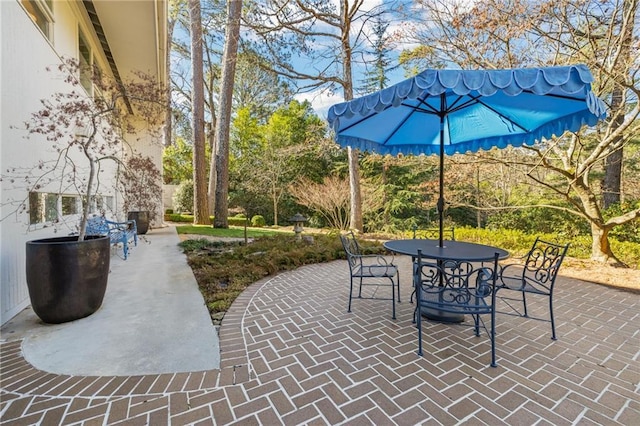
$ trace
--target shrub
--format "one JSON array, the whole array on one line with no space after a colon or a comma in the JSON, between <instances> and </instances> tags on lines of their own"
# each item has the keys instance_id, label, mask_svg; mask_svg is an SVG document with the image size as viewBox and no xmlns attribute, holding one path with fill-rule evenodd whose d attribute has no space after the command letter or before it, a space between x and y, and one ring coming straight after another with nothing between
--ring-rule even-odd
<instances>
[{"instance_id":1,"label":"shrub","mask_svg":"<svg viewBox=\"0 0 640 426\"><path fill-rule=\"evenodd\" d=\"M194 187L192 180L186 180L181 183L176 189L173 195L173 205L175 210L180 213L185 212L193 212Z\"/></svg>"},{"instance_id":2,"label":"shrub","mask_svg":"<svg viewBox=\"0 0 640 426\"><path fill-rule=\"evenodd\" d=\"M231 226L240 226L244 227L245 225L249 226L250 225L248 222L247 218L244 215L240 216L228 217L228 224Z\"/></svg>"},{"instance_id":3,"label":"shrub","mask_svg":"<svg viewBox=\"0 0 640 426\"><path fill-rule=\"evenodd\" d=\"M254 215L251 219L251 225L255 227L264 227L266 224L266 222L263 216L259 215Z\"/></svg>"},{"instance_id":4,"label":"shrub","mask_svg":"<svg viewBox=\"0 0 640 426\"><path fill-rule=\"evenodd\" d=\"M170 215L174 213L174 210L172 209L166 209L165 212L165 214L169 214Z\"/></svg>"},{"instance_id":5,"label":"shrub","mask_svg":"<svg viewBox=\"0 0 640 426\"><path fill-rule=\"evenodd\" d=\"M165 215L165 220L173 222L193 223L194 218L193 215L172 214L169 214Z\"/></svg>"}]
</instances>

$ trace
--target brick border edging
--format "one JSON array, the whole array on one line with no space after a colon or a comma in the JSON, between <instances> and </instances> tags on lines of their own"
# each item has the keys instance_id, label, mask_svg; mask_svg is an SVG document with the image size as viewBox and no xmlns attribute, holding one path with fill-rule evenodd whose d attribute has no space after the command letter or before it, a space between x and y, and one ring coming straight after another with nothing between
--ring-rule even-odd
<instances>
[{"instance_id":1,"label":"brick border edging","mask_svg":"<svg viewBox=\"0 0 640 426\"><path fill-rule=\"evenodd\" d=\"M273 275L248 286L233 303L224 318L219 329L220 357L220 369L192 372L171 373L125 376L88 376L51 373L37 369L25 359L22 350L23 339L0 342L0 387L5 393L53 397L115 397L172 393L214 389L244 383L250 380L255 374L250 373L248 355L242 329L246 308L262 287L272 280Z\"/></svg>"}]
</instances>

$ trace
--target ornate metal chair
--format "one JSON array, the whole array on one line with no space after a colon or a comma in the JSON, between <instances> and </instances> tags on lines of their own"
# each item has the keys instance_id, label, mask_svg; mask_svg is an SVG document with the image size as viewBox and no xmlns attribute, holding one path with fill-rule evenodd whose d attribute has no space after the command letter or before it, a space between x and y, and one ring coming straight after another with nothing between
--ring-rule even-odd
<instances>
[{"instance_id":1,"label":"ornate metal chair","mask_svg":"<svg viewBox=\"0 0 640 426\"><path fill-rule=\"evenodd\" d=\"M424 310L430 310L440 315L445 314L470 315L473 319L473 324L458 323L474 327L475 336L480 336L480 327L484 328L489 336L491 343L491 366L496 368L495 341L495 327L496 273L498 266L498 252L488 266L461 260L440 260L435 263L422 257L422 252L418 251L414 272L414 285L416 292L417 308L415 312L418 334L418 355L422 356L422 313L429 314ZM481 315L489 315L491 323L488 328Z\"/></svg>"},{"instance_id":2,"label":"ornate metal chair","mask_svg":"<svg viewBox=\"0 0 640 426\"><path fill-rule=\"evenodd\" d=\"M346 254L350 270L350 283L348 312L351 312L352 299L353 295L354 279L359 281L358 298L366 299L392 300L392 318L396 320L396 311L395 307L397 291L397 301L400 302L400 293L399 274L398 267L381 255L371 254L363 254L359 245L353 232L350 232L339 236ZM391 286L391 298L385 298L373 296L367 297L362 296L362 285L385 286Z\"/></svg>"},{"instance_id":3,"label":"ornate metal chair","mask_svg":"<svg viewBox=\"0 0 640 426\"><path fill-rule=\"evenodd\" d=\"M413 235L413 239L419 238L424 239L439 239L439 228L418 229L416 225L412 227ZM455 230L454 226L449 228L443 228L443 238L455 241Z\"/></svg>"},{"instance_id":4,"label":"ornate metal chair","mask_svg":"<svg viewBox=\"0 0 640 426\"><path fill-rule=\"evenodd\" d=\"M500 269L498 279L498 292L509 290L521 293L521 299L499 296L512 310L512 312L500 312L529 318L526 296L527 293L535 295L549 297L549 320L538 317L530 317L539 320L551 322L552 339L556 340L555 324L553 310L553 291L555 282L559 269L568 250L569 244L561 245L541 240L538 236L535 241L530 251L525 255L524 265L516 264L505 265ZM508 302L518 302L522 300L523 312Z\"/></svg>"}]
</instances>

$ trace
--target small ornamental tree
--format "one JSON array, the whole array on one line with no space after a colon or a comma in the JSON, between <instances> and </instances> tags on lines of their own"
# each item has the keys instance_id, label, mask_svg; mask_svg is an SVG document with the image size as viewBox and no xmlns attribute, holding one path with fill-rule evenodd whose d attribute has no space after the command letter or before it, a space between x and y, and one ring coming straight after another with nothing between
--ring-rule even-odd
<instances>
[{"instance_id":1,"label":"small ornamental tree","mask_svg":"<svg viewBox=\"0 0 640 426\"><path fill-rule=\"evenodd\" d=\"M162 200L162 189L161 185L162 179L161 173L151 158L135 154L129 155L124 164L122 175L121 183L123 190L124 204L124 208L127 212L135 210L148 211L149 215L149 221L156 219L158 215L158 207Z\"/></svg>"},{"instance_id":2,"label":"small ornamental tree","mask_svg":"<svg viewBox=\"0 0 640 426\"><path fill-rule=\"evenodd\" d=\"M74 192L81 196L82 206L78 240L82 241L85 237L91 202L107 183L101 181L105 171L102 165L106 160L115 162L120 170L134 169L136 164L152 161L134 152L127 142L126 137L136 137L138 129L144 128L146 140L152 140L159 137L163 118L162 88L153 78L140 73L136 74L135 79L125 83L103 75L96 69L81 69L76 59L65 59L54 69L47 68L47 72L58 72L69 87L68 91L54 93L48 98L41 100L42 107L32 114L30 119L24 123L27 137L40 136L49 143L54 155L51 159L37 161L33 167L26 170L21 167L5 171L1 179L24 184L30 193L53 187L60 193ZM94 95L89 95L79 78L81 74L90 75ZM25 212L28 208L28 196L21 201L9 200L9 204L17 204L16 212Z\"/></svg>"}]
</instances>

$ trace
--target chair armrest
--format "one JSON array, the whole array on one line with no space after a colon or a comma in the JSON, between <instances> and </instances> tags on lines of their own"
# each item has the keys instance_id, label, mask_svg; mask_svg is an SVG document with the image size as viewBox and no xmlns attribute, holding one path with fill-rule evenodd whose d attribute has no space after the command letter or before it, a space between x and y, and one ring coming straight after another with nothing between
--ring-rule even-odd
<instances>
[{"instance_id":1,"label":"chair armrest","mask_svg":"<svg viewBox=\"0 0 640 426\"><path fill-rule=\"evenodd\" d=\"M524 267L524 265L516 263L512 263L510 264L500 266L497 277L500 282L502 286L505 286L506 284L503 279L522 280L522 270ZM516 273L510 271L514 270L514 266L521 269ZM512 275L505 274L505 270L506 271Z\"/></svg>"},{"instance_id":2,"label":"chair armrest","mask_svg":"<svg viewBox=\"0 0 640 426\"><path fill-rule=\"evenodd\" d=\"M381 255L372 254L370 255L356 255L355 257L360 259L361 263L362 262L369 260L374 260L378 265L383 266L396 266L392 263L394 262L389 262L385 257Z\"/></svg>"},{"instance_id":3,"label":"chair armrest","mask_svg":"<svg viewBox=\"0 0 640 426\"><path fill-rule=\"evenodd\" d=\"M131 229L133 229L137 231L135 220L129 220L122 222L118 222L106 220L105 221L110 228L119 230L124 231Z\"/></svg>"}]
</instances>

